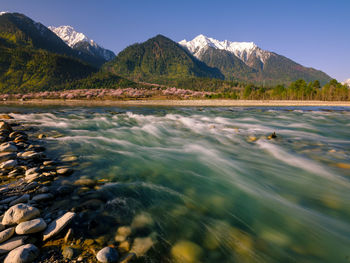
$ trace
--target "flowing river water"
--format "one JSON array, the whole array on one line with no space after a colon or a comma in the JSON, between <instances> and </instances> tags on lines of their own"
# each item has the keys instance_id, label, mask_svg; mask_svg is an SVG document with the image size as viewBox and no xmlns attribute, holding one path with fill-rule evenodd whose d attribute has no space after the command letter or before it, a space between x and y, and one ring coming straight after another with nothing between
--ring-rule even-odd
<instances>
[{"instance_id":1,"label":"flowing river water","mask_svg":"<svg viewBox=\"0 0 350 263\"><path fill-rule=\"evenodd\" d=\"M10 112L15 118L48 134L47 143L48 152L60 154L73 154L79 157L79 175L96 179L105 179L109 181L101 190L109 197L106 205L125 206L131 211L127 216L143 218L149 226L147 235L152 236L154 246L142 261L147 262L179 262L179 253L185 262L350 262L350 108L270 108L212 108L120 107L26 107L1 107L0 112ZM266 138L274 131L278 134L276 140ZM110 233L114 234L118 226L110 225ZM115 213L110 216L122 216Z\"/></svg>"}]
</instances>

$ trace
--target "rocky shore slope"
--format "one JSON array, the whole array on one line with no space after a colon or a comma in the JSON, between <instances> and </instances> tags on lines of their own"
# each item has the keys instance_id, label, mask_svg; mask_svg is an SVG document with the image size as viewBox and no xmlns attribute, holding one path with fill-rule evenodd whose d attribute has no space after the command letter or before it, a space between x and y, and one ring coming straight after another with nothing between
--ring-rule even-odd
<instances>
[{"instance_id":1,"label":"rocky shore slope","mask_svg":"<svg viewBox=\"0 0 350 263\"><path fill-rule=\"evenodd\" d=\"M134 262L142 258L155 242L154 234L147 236L137 236L138 230L146 228L151 220L148 215L141 215L128 222L121 222L104 214L108 207L101 191L104 182L82 177L75 175L80 172L74 170L78 158L74 156L63 156L57 160L49 159L45 153L45 136L18 122L9 115L0 115L0 130L0 260L6 263L46 262ZM110 233L109 225L113 225L117 229L115 233Z\"/></svg>"}]
</instances>

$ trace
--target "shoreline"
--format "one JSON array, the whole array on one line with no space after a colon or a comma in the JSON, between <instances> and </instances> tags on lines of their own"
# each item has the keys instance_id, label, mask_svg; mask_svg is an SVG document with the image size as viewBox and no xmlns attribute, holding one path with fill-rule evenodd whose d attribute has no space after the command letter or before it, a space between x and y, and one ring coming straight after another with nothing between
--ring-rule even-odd
<instances>
[{"instance_id":1,"label":"shoreline","mask_svg":"<svg viewBox=\"0 0 350 263\"><path fill-rule=\"evenodd\" d=\"M307 106L316 107L350 107L350 101L308 101L286 100L230 100L226 99L198 100L72 100L46 99L42 100L36 99L25 101L12 100L6 101L0 101L0 105L15 105L48 106L125 106L153 106L186 107L303 107Z\"/></svg>"},{"instance_id":2,"label":"shoreline","mask_svg":"<svg viewBox=\"0 0 350 263\"><path fill-rule=\"evenodd\" d=\"M128 226L121 227L121 223L113 222L117 230L115 239L114 232L102 224L96 222L97 218L103 221L107 200L100 190L107 181L87 178L81 175L78 167L79 157L72 155L59 155L51 159L47 156L46 141L46 135L33 128L22 123L7 114L0 114L0 261L5 263L18 262L20 257L25 262L52 262L61 263L69 261L88 262L99 262L99 258L112 253L115 262L128 262L142 256L144 251L140 248L143 244L134 229ZM127 234L120 235L120 228L129 230ZM93 222L94 228L89 227ZM133 237L129 237L132 231Z\"/></svg>"}]
</instances>

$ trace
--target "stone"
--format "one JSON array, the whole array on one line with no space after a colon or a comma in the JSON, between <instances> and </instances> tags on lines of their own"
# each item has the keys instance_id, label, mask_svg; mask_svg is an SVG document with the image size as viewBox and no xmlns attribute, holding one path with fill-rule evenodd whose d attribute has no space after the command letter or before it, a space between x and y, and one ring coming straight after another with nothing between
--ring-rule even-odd
<instances>
[{"instance_id":1,"label":"stone","mask_svg":"<svg viewBox=\"0 0 350 263\"><path fill-rule=\"evenodd\" d=\"M131 224L131 228L135 229L148 227L153 225L154 223L154 222L150 214L143 212L143 213L136 215L133 220Z\"/></svg>"},{"instance_id":2,"label":"stone","mask_svg":"<svg viewBox=\"0 0 350 263\"><path fill-rule=\"evenodd\" d=\"M0 231L2 231L6 228L5 227L4 225L0 223Z\"/></svg>"},{"instance_id":3,"label":"stone","mask_svg":"<svg viewBox=\"0 0 350 263\"><path fill-rule=\"evenodd\" d=\"M56 171L58 175L69 175L73 173L73 170L70 168L58 168Z\"/></svg>"},{"instance_id":4,"label":"stone","mask_svg":"<svg viewBox=\"0 0 350 263\"><path fill-rule=\"evenodd\" d=\"M44 161L43 164L45 166L50 166L55 164L55 162L51 160L47 161Z\"/></svg>"},{"instance_id":5,"label":"stone","mask_svg":"<svg viewBox=\"0 0 350 263\"><path fill-rule=\"evenodd\" d=\"M66 213L57 219L51 222L46 229L43 234L43 241L45 241L49 239L57 234L64 229L65 226L69 224L72 219L73 219L75 215L76 214L72 212L68 212Z\"/></svg>"},{"instance_id":6,"label":"stone","mask_svg":"<svg viewBox=\"0 0 350 263\"><path fill-rule=\"evenodd\" d=\"M149 249L154 245L153 239L150 237L147 237L143 238L135 238L131 249L131 252L135 253L137 257L140 257L146 254Z\"/></svg>"},{"instance_id":7,"label":"stone","mask_svg":"<svg viewBox=\"0 0 350 263\"><path fill-rule=\"evenodd\" d=\"M1 152L0 155L0 162L4 162L10 160L12 160L16 158L16 153L12 152Z\"/></svg>"},{"instance_id":8,"label":"stone","mask_svg":"<svg viewBox=\"0 0 350 263\"><path fill-rule=\"evenodd\" d=\"M37 173L39 170L39 168L38 167L35 167L31 168L27 170L26 169L25 176L27 176L31 174Z\"/></svg>"},{"instance_id":9,"label":"stone","mask_svg":"<svg viewBox=\"0 0 350 263\"><path fill-rule=\"evenodd\" d=\"M48 187L44 186L42 187L41 188L37 190L37 193L41 194L44 193L48 193L50 190Z\"/></svg>"},{"instance_id":10,"label":"stone","mask_svg":"<svg viewBox=\"0 0 350 263\"><path fill-rule=\"evenodd\" d=\"M18 150L16 146L14 144L10 143L4 143L0 145L0 152L17 152Z\"/></svg>"},{"instance_id":11,"label":"stone","mask_svg":"<svg viewBox=\"0 0 350 263\"><path fill-rule=\"evenodd\" d=\"M25 160L35 159L39 159L43 157L42 153L38 153L34 151L27 151L22 153L18 156L21 158Z\"/></svg>"},{"instance_id":12,"label":"stone","mask_svg":"<svg viewBox=\"0 0 350 263\"><path fill-rule=\"evenodd\" d=\"M20 196L12 196L10 197L9 197L0 201L0 204L8 204L19 197Z\"/></svg>"},{"instance_id":13,"label":"stone","mask_svg":"<svg viewBox=\"0 0 350 263\"><path fill-rule=\"evenodd\" d=\"M15 228L13 227L6 229L0 232L0 243L2 243L6 241L7 240L12 237L15 232Z\"/></svg>"},{"instance_id":14,"label":"stone","mask_svg":"<svg viewBox=\"0 0 350 263\"><path fill-rule=\"evenodd\" d=\"M118 251L122 252L120 253L125 253L129 251L130 249L130 243L128 241L124 241L120 243L118 247Z\"/></svg>"},{"instance_id":15,"label":"stone","mask_svg":"<svg viewBox=\"0 0 350 263\"><path fill-rule=\"evenodd\" d=\"M44 194L39 194L34 196L32 199L33 200L37 202L39 202L51 199L54 197L53 194L49 193L42 193Z\"/></svg>"},{"instance_id":16,"label":"stone","mask_svg":"<svg viewBox=\"0 0 350 263\"><path fill-rule=\"evenodd\" d=\"M118 253L114 248L108 247L106 247L102 249L97 253L96 257L99 262L105 263L109 263L118 262L119 258L119 254Z\"/></svg>"},{"instance_id":17,"label":"stone","mask_svg":"<svg viewBox=\"0 0 350 263\"><path fill-rule=\"evenodd\" d=\"M39 254L39 250L35 245L31 244L27 244L19 247L18 247L10 252L7 256L4 261L4 263L28 263L32 262L37 258Z\"/></svg>"},{"instance_id":18,"label":"stone","mask_svg":"<svg viewBox=\"0 0 350 263\"><path fill-rule=\"evenodd\" d=\"M7 123L3 121L0 121L0 130L5 130L11 132L12 132L12 127Z\"/></svg>"},{"instance_id":19,"label":"stone","mask_svg":"<svg viewBox=\"0 0 350 263\"><path fill-rule=\"evenodd\" d=\"M23 222L17 225L15 229L16 234L21 235L26 234L30 234L40 232L44 230L47 226L46 222L41 218L37 218L29 221Z\"/></svg>"},{"instance_id":20,"label":"stone","mask_svg":"<svg viewBox=\"0 0 350 263\"><path fill-rule=\"evenodd\" d=\"M10 206L13 206L20 203L24 203L28 202L30 198L29 194L25 194L20 197L14 200L9 203Z\"/></svg>"},{"instance_id":21,"label":"stone","mask_svg":"<svg viewBox=\"0 0 350 263\"><path fill-rule=\"evenodd\" d=\"M67 156L63 158L62 161L65 162L72 162L77 160L79 159L75 156Z\"/></svg>"},{"instance_id":22,"label":"stone","mask_svg":"<svg viewBox=\"0 0 350 263\"><path fill-rule=\"evenodd\" d=\"M178 242L172 247L171 251L172 259L173 257L173 262L180 263L193 263L200 262L200 257L202 253L201 249L198 245L194 243L189 241L184 240Z\"/></svg>"},{"instance_id":23,"label":"stone","mask_svg":"<svg viewBox=\"0 0 350 263\"><path fill-rule=\"evenodd\" d=\"M40 211L37 208L21 203L15 205L11 207L6 211L2 220L2 224L7 225L12 225L27 221L36 217L40 215Z\"/></svg>"},{"instance_id":24,"label":"stone","mask_svg":"<svg viewBox=\"0 0 350 263\"><path fill-rule=\"evenodd\" d=\"M5 119L10 120L8 119L12 119L14 118L7 114L1 114L0 117L0 119Z\"/></svg>"},{"instance_id":25,"label":"stone","mask_svg":"<svg viewBox=\"0 0 350 263\"><path fill-rule=\"evenodd\" d=\"M0 245L0 254L4 254L9 252L14 249L20 246L24 245L25 241L28 237L26 236L15 236L5 242L1 244Z\"/></svg>"},{"instance_id":26,"label":"stone","mask_svg":"<svg viewBox=\"0 0 350 263\"><path fill-rule=\"evenodd\" d=\"M44 134L39 134L38 137L38 139L41 139L46 138L46 135Z\"/></svg>"},{"instance_id":27,"label":"stone","mask_svg":"<svg viewBox=\"0 0 350 263\"><path fill-rule=\"evenodd\" d=\"M117 229L117 233L115 237L115 241L119 242L123 242L132 232L132 231L131 227L126 226L122 226Z\"/></svg>"},{"instance_id":28,"label":"stone","mask_svg":"<svg viewBox=\"0 0 350 263\"><path fill-rule=\"evenodd\" d=\"M38 179L39 179L40 175L39 173L32 173L30 174L25 176L25 180L28 182L32 182Z\"/></svg>"},{"instance_id":29,"label":"stone","mask_svg":"<svg viewBox=\"0 0 350 263\"><path fill-rule=\"evenodd\" d=\"M69 259L70 260L72 259L74 255L74 251L73 248L69 247L66 247L62 250L62 254L65 259Z\"/></svg>"},{"instance_id":30,"label":"stone","mask_svg":"<svg viewBox=\"0 0 350 263\"><path fill-rule=\"evenodd\" d=\"M18 163L17 160L10 160L6 161L2 163L1 162L0 169L11 169L16 167Z\"/></svg>"},{"instance_id":31,"label":"stone","mask_svg":"<svg viewBox=\"0 0 350 263\"><path fill-rule=\"evenodd\" d=\"M77 180L74 182L74 186L75 185L83 186L92 187L96 185L96 181L92 179L84 178L82 178Z\"/></svg>"}]
</instances>

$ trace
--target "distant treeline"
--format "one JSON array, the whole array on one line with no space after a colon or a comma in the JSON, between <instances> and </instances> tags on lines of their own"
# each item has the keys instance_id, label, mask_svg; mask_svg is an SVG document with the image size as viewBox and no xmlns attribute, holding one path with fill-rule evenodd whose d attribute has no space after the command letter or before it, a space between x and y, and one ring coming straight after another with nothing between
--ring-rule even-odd
<instances>
[{"instance_id":1,"label":"distant treeline","mask_svg":"<svg viewBox=\"0 0 350 263\"><path fill-rule=\"evenodd\" d=\"M226 89L217 93L207 96L210 98L227 98L234 99L257 100L312 100L335 101L345 101L350 100L350 91L349 87L338 82L337 80L333 79L322 87L318 80L308 83L301 79L287 85L279 85L272 87L264 87L251 84L245 85L240 84L236 85L236 88Z\"/></svg>"}]
</instances>

